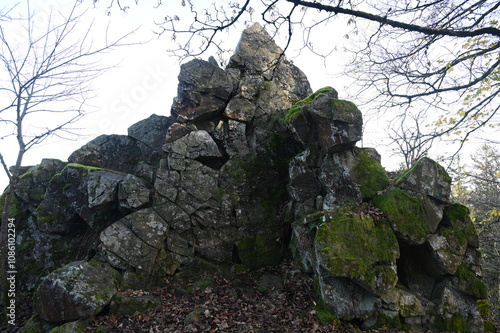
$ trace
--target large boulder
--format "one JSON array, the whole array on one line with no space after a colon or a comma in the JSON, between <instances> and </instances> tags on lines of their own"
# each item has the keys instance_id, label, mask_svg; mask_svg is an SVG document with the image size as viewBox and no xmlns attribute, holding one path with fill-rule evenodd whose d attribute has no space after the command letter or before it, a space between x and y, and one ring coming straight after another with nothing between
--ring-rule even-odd
<instances>
[{"instance_id":1,"label":"large boulder","mask_svg":"<svg viewBox=\"0 0 500 333\"><path fill-rule=\"evenodd\" d=\"M34 307L36 312L41 319L54 323L62 323L91 318L97 314L110 302L112 298L117 292L115 281L118 273L107 264L94 261L91 262L80 261L73 262L55 271L47 276L38 287L34 296Z\"/></svg>"},{"instance_id":2,"label":"large boulder","mask_svg":"<svg viewBox=\"0 0 500 333\"><path fill-rule=\"evenodd\" d=\"M66 163L56 159L43 159L40 164L29 168L26 172L20 175L20 179L16 187L16 194L18 198L28 205L28 209L33 212L43 199L45 194L45 191L52 177L63 169Z\"/></svg>"},{"instance_id":3,"label":"large boulder","mask_svg":"<svg viewBox=\"0 0 500 333\"><path fill-rule=\"evenodd\" d=\"M102 250L110 264L116 268L140 271L147 275L163 276L167 274L171 274L176 270L179 265L169 254L164 247L164 243L169 231L169 227L163 219L151 208L147 208L133 213L126 216L120 220L114 223L103 231L100 236Z\"/></svg>"},{"instance_id":4,"label":"large boulder","mask_svg":"<svg viewBox=\"0 0 500 333\"><path fill-rule=\"evenodd\" d=\"M54 176L44 199L37 208L37 215L41 228L50 232L69 233L76 227L75 221L83 221L94 230L100 230L112 220L119 216L117 202L118 185L126 175L121 173L72 163L66 166L59 175Z\"/></svg>"},{"instance_id":5,"label":"large boulder","mask_svg":"<svg viewBox=\"0 0 500 333\"><path fill-rule=\"evenodd\" d=\"M424 194L434 199L445 203L449 202L451 191L451 178L443 167L431 159L425 157L414 163L411 169L403 173L396 181L396 185L402 189L416 193Z\"/></svg>"},{"instance_id":6,"label":"large boulder","mask_svg":"<svg viewBox=\"0 0 500 333\"><path fill-rule=\"evenodd\" d=\"M329 214L319 217L317 221L318 225L315 238L316 270L318 272L326 271L333 276L339 278L346 278L364 286L373 294L380 296L388 292L395 287L397 281L396 268L396 261L399 257L399 246L395 234L385 221L374 222L373 218L363 213L352 213L348 206ZM324 300L329 304L329 299Z\"/></svg>"},{"instance_id":7,"label":"large boulder","mask_svg":"<svg viewBox=\"0 0 500 333\"><path fill-rule=\"evenodd\" d=\"M305 146L319 144L320 148L327 153L331 153L348 149L352 149L357 141L361 140L362 130L362 117L361 113L353 103L348 101L338 99L338 94L331 86L321 89L304 99L296 103L288 112L286 119L291 122L293 130L297 139Z\"/></svg>"},{"instance_id":8,"label":"large boulder","mask_svg":"<svg viewBox=\"0 0 500 333\"><path fill-rule=\"evenodd\" d=\"M381 195L375 198L373 204L385 213L393 229L399 238L403 239L408 243L414 245L419 245L424 243L428 238L429 228L425 212L423 208L421 199L410 195L399 188L393 187Z\"/></svg>"},{"instance_id":9,"label":"large boulder","mask_svg":"<svg viewBox=\"0 0 500 333\"><path fill-rule=\"evenodd\" d=\"M160 157L156 151L148 145L129 136L121 135L101 135L74 152L68 158L68 162L89 166L112 170L124 173L130 173L150 181L153 179L154 165L158 161Z\"/></svg>"},{"instance_id":10,"label":"large boulder","mask_svg":"<svg viewBox=\"0 0 500 333\"><path fill-rule=\"evenodd\" d=\"M151 116L145 119L134 124L128 128L128 136L132 138L145 144L154 150L158 152L162 152L162 147L165 142L165 138L168 129L174 121L173 117L159 116L153 113Z\"/></svg>"},{"instance_id":11,"label":"large boulder","mask_svg":"<svg viewBox=\"0 0 500 333\"><path fill-rule=\"evenodd\" d=\"M210 62L198 59L195 59L181 66L181 70L179 76L178 95L175 99L171 111L173 116L177 116L177 120L181 122L202 120L216 116L223 110L233 90L233 82L230 76L222 69Z\"/></svg>"},{"instance_id":12,"label":"large boulder","mask_svg":"<svg viewBox=\"0 0 500 333\"><path fill-rule=\"evenodd\" d=\"M183 65L179 79L179 94L172 108L178 120L169 127L164 148L166 156L160 163L154 183L156 192L155 209L159 212L166 209L183 213L177 218L163 217L175 232L176 251L169 251L180 260L186 262L185 256L195 247L197 256L218 263L236 261L252 267L275 263L281 258L282 240L277 237L278 206L286 199L286 162L296 153L295 144L291 139L282 120L293 101L303 99L311 90L304 74L284 58L281 50L261 26L255 25L243 32L239 46L224 71L211 62L196 60ZM263 49L256 53L254 49Z\"/></svg>"}]
</instances>

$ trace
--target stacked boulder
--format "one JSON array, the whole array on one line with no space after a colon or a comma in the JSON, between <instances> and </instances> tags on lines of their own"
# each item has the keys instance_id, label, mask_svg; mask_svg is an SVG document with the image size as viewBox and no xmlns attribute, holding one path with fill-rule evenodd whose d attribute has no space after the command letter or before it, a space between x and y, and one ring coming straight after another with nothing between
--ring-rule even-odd
<instances>
[{"instance_id":1,"label":"stacked boulder","mask_svg":"<svg viewBox=\"0 0 500 333\"><path fill-rule=\"evenodd\" d=\"M349 102L338 100L336 92L330 88L325 88L299 102L291 110L290 118L293 132L304 149L290 163L290 181L288 187L298 219L292 223L293 236L291 246L296 263L302 270L315 275L322 302L339 318L361 320L365 328L388 326L418 330L427 329L463 332L482 332L483 326L480 310L487 301L486 287L481 280L479 242L467 208L463 205L450 203L451 179L442 166L425 157L396 179L391 186L385 172L380 164L380 157L374 150L354 148L354 144L361 138L361 116L356 107Z\"/></svg>"},{"instance_id":2,"label":"stacked boulder","mask_svg":"<svg viewBox=\"0 0 500 333\"><path fill-rule=\"evenodd\" d=\"M283 52L259 24L255 24L244 31L236 50L225 69L220 68L213 58L208 61L196 59L181 65L178 90L169 117L154 115L130 127L127 135L102 135L71 154L67 162L44 159L40 165L26 169L17 188L14 214L19 222L17 239L21 286L28 290L35 290L34 305L39 318L47 323L75 326L103 311L124 311L126 302L116 288L144 288L201 261L224 265L238 264L253 268L279 263L286 256L292 256L298 268L316 276L318 293L325 306L342 320L361 320L366 328L386 326L420 329L435 328L481 332L482 325L477 302L486 298L484 285L480 280L480 260L477 237L466 207L449 202L450 180L444 169L429 159L423 159L390 186L376 150L354 147L362 134L362 115L354 104L340 99L333 88L327 87L313 93L305 75L284 57ZM145 308L158 306L158 299L144 299Z\"/></svg>"}]
</instances>

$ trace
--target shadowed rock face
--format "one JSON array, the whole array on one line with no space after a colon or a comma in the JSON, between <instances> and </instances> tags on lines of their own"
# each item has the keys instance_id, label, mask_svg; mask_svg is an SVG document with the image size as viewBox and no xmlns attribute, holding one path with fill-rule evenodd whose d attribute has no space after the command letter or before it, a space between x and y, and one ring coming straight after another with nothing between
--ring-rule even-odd
<instances>
[{"instance_id":1,"label":"shadowed rock face","mask_svg":"<svg viewBox=\"0 0 500 333\"><path fill-rule=\"evenodd\" d=\"M123 286L141 288L161 281L164 276L188 269L196 261L256 268L280 262L284 256L292 257L298 268L316 275L319 295L331 311L340 319L361 321L366 328L386 326L423 330L428 329L482 331L482 325L476 301L486 298L484 286L480 280L480 260L477 237L466 207L449 202L450 180L443 168L430 159L421 160L390 187L378 154L374 149L354 147L362 133L362 115L353 103L339 99L336 91L329 86L312 93L306 76L285 58L281 50L258 23L245 30L233 56L224 70L212 61L191 60L180 67L178 94L173 103L170 117L154 115L130 127L127 135L107 135L96 138L72 154L67 162L45 160L38 166L29 168L18 187L15 215L20 222L18 236L18 262L27 268L20 277L27 289L35 289L35 308L44 320L60 323L93 316L109 303L116 292L118 279ZM40 284L37 275L53 270ZM62 262L83 259L60 269ZM96 296L87 300L84 293ZM54 294L61 304L54 304Z\"/></svg>"}]
</instances>

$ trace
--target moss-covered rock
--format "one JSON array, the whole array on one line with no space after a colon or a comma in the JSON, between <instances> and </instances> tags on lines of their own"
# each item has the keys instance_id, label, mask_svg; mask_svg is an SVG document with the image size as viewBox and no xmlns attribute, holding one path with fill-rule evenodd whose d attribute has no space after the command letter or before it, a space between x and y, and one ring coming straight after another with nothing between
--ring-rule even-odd
<instances>
[{"instance_id":1,"label":"moss-covered rock","mask_svg":"<svg viewBox=\"0 0 500 333\"><path fill-rule=\"evenodd\" d=\"M386 214L393 229L398 237L411 244L417 245L422 244L427 240L427 236L429 229L426 216L421 201L418 197L412 196L397 187L393 187L383 194L377 197L373 200L373 204L380 209Z\"/></svg>"},{"instance_id":2,"label":"moss-covered rock","mask_svg":"<svg viewBox=\"0 0 500 333\"><path fill-rule=\"evenodd\" d=\"M149 295L133 297L120 294L116 294L112 299L110 305L109 313L119 316L123 316L132 315L137 312L140 314L143 314L158 308L160 305L161 301L159 297Z\"/></svg>"},{"instance_id":3,"label":"moss-covered rock","mask_svg":"<svg viewBox=\"0 0 500 333\"><path fill-rule=\"evenodd\" d=\"M322 151L330 153L350 149L354 147L355 143L361 139L363 122L361 113L353 102L338 99L338 95L336 91L329 87L321 89L292 106L285 118L289 123L296 140L306 147L318 144Z\"/></svg>"},{"instance_id":4,"label":"moss-covered rock","mask_svg":"<svg viewBox=\"0 0 500 333\"><path fill-rule=\"evenodd\" d=\"M54 323L68 322L91 318L98 313L109 303L111 299L117 292L115 283L118 273L106 263L96 263L92 264L82 261L77 261L69 264L49 274L42 282L38 288L34 296L34 306L35 310L41 319Z\"/></svg>"},{"instance_id":5,"label":"moss-covered rock","mask_svg":"<svg viewBox=\"0 0 500 333\"><path fill-rule=\"evenodd\" d=\"M445 317L438 317L437 324L438 329L441 331L461 333L467 333L467 323L463 316L459 313L455 313Z\"/></svg>"},{"instance_id":6,"label":"moss-covered rock","mask_svg":"<svg viewBox=\"0 0 500 333\"><path fill-rule=\"evenodd\" d=\"M477 300L478 309L480 314L483 316L490 316L491 312L491 307L488 299L479 299L481 300Z\"/></svg>"},{"instance_id":7,"label":"moss-covered rock","mask_svg":"<svg viewBox=\"0 0 500 333\"><path fill-rule=\"evenodd\" d=\"M36 315L29 318L29 319L24 325L18 332L21 333L45 333L51 331L55 326L54 324L44 321L40 319Z\"/></svg>"},{"instance_id":8,"label":"moss-covered rock","mask_svg":"<svg viewBox=\"0 0 500 333\"><path fill-rule=\"evenodd\" d=\"M23 212L21 208L21 203L15 194L12 198L12 202L10 206L9 217L10 218L15 218L22 214ZM3 214L3 212L6 200L10 190L6 190L0 197L0 214Z\"/></svg>"},{"instance_id":9,"label":"moss-covered rock","mask_svg":"<svg viewBox=\"0 0 500 333\"><path fill-rule=\"evenodd\" d=\"M60 172L62 170L66 163L56 159L43 159L38 165L31 167L23 174L19 178L18 184L16 186L16 194L23 202L27 210L33 212L40 202L44 197L46 188L53 175Z\"/></svg>"},{"instance_id":10,"label":"moss-covered rock","mask_svg":"<svg viewBox=\"0 0 500 333\"><path fill-rule=\"evenodd\" d=\"M395 286L397 281L396 270L392 267L399 256L399 248L397 240L393 232L385 223L375 224L372 218L366 215L350 213L348 209L343 208L328 216L327 221L319 226L316 233L315 246L317 259L333 276L353 279L368 286L371 291L379 295L383 294Z\"/></svg>"},{"instance_id":11,"label":"moss-covered rock","mask_svg":"<svg viewBox=\"0 0 500 333\"><path fill-rule=\"evenodd\" d=\"M351 173L355 182L357 183L362 194L364 200L371 200L376 196L378 192L383 190L389 183L385 170L378 161L373 158L366 149L356 149L355 152L358 162L354 167Z\"/></svg>"},{"instance_id":12,"label":"moss-covered rock","mask_svg":"<svg viewBox=\"0 0 500 333\"><path fill-rule=\"evenodd\" d=\"M285 116L285 122L291 122L302 112L304 107L314 102L318 97L323 96L327 93L332 93L338 96L335 90L332 87L328 86L318 90L312 94L305 98L297 102L290 108Z\"/></svg>"},{"instance_id":13,"label":"moss-covered rock","mask_svg":"<svg viewBox=\"0 0 500 333\"><path fill-rule=\"evenodd\" d=\"M54 328L48 333L85 333L86 331L87 326L87 322L82 320L66 323L60 326Z\"/></svg>"},{"instance_id":14,"label":"moss-covered rock","mask_svg":"<svg viewBox=\"0 0 500 333\"><path fill-rule=\"evenodd\" d=\"M458 267L456 274L456 277L454 277L454 281L456 285L463 292L477 299L488 299L488 291L486 285L471 271L463 264Z\"/></svg>"},{"instance_id":15,"label":"moss-covered rock","mask_svg":"<svg viewBox=\"0 0 500 333\"><path fill-rule=\"evenodd\" d=\"M472 221L470 217L470 210L465 206L459 203L453 203L445 209L443 219L443 225L451 227L451 229L455 231L456 236L459 237L460 242L463 243L468 244L476 248L480 247L479 246L479 241L477 232Z\"/></svg>"},{"instance_id":16,"label":"moss-covered rock","mask_svg":"<svg viewBox=\"0 0 500 333\"><path fill-rule=\"evenodd\" d=\"M497 332L497 328L495 326L491 321L485 320L484 323L484 331L490 333L490 332L492 333Z\"/></svg>"},{"instance_id":17,"label":"moss-covered rock","mask_svg":"<svg viewBox=\"0 0 500 333\"><path fill-rule=\"evenodd\" d=\"M460 247L459 243L451 232L447 237L440 235L433 234L429 236L429 240L428 244L432 251L432 262L435 263L433 274L437 275L454 274L461 263L466 250L465 246Z\"/></svg>"}]
</instances>

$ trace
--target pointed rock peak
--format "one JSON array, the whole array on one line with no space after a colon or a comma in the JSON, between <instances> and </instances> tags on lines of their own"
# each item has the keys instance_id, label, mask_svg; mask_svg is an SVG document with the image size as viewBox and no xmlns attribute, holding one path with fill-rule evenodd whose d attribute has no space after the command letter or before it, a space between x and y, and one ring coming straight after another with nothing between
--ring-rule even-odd
<instances>
[{"instance_id":1,"label":"pointed rock peak","mask_svg":"<svg viewBox=\"0 0 500 333\"><path fill-rule=\"evenodd\" d=\"M273 39L259 23L255 23L243 31L241 37L234 54L231 58L228 67L244 69L246 72L255 73L270 73L274 68L283 52L281 48L277 46Z\"/></svg>"}]
</instances>

